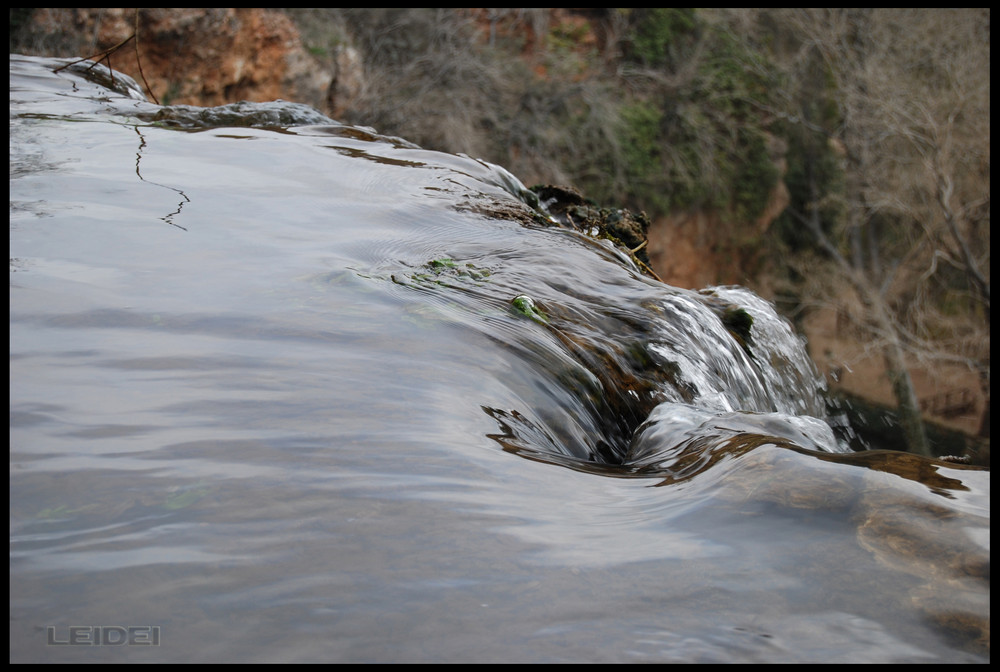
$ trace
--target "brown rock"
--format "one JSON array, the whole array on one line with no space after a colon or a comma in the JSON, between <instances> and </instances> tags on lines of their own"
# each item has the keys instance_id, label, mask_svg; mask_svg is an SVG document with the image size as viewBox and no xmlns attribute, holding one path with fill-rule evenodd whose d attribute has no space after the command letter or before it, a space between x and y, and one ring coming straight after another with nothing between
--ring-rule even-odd
<instances>
[{"instance_id":1,"label":"brown rock","mask_svg":"<svg viewBox=\"0 0 1000 672\"><path fill-rule=\"evenodd\" d=\"M136 59L136 46L130 42L110 57L112 67L129 75L142 84L143 76L158 102L211 106L246 100L260 102L285 98L323 109L333 73L305 51L297 29L289 17L277 11L264 9L171 8L138 10L138 53L142 68L141 74ZM120 43L136 30L135 9L101 9L63 8L36 10L31 19L38 44L48 46L42 55L64 56L90 56ZM51 35L71 35L56 41Z\"/></svg>"},{"instance_id":2,"label":"brown rock","mask_svg":"<svg viewBox=\"0 0 1000 672\"><path fill-rule=\"evenodd\" d=\"M364 86L363 66L360 53L353 47L344 45L338 48L335 60L336 69L328 90L326 101L328 112L335 119L341 119L363 92Z\"/></svg>"},{"instance_id":3,"label":"brown rock","mask_svg":"<svg viewBox=\"0 0 1000 672\"><path fill-rule=\"evenodd\" d=\"M717 215L706 211L691 211L678 213L656 219L648 230L648 254L652 268L665 283L674 286L693 289L734 281L720 277L724 270L715 243L719 226Z\"/></svg>"},{"instance_id":4,"label":"brown rock","mask_svg":"<svg viewBox=\"0 0 1000 672\"><path fill-rule=\"evenodd\" d=\"M694 210L677 212L654 220L648 231L648 254L652 269L666 284L692 289L721 284L748 284L748 276L752 274L753 250L740 244L748 232L750 241L764 234L775 220L788 206L790 199L788 188L780 179L772 190L764 210L751 222L738 222L728 221L725 214L714 210Z\"/></svg>"}]
</instances>

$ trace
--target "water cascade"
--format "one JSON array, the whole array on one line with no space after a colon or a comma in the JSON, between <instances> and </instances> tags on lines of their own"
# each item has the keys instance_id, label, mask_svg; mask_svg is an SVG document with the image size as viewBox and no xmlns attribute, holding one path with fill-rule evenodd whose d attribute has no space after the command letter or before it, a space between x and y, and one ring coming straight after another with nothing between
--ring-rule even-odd
<instances>
[{"instance_id":1,"label":"water cascade","mask_svg":"<svg viewBox=\"0 0 1000 672\"><path fill-rule=\"evenodd\" d=\"M989 471L896 453L849 450L842 422L828 414L824 387L799 338L770 304L742 287L678 290L647 276L621 247L564 225L513 174L479 159L430 151L372 129L344 125L295 103L237 104L214 108L154 106L128 78L88 63L10 56L11 661L660 662L981 662L989 660Z\"/></svg>"}]
</instances>

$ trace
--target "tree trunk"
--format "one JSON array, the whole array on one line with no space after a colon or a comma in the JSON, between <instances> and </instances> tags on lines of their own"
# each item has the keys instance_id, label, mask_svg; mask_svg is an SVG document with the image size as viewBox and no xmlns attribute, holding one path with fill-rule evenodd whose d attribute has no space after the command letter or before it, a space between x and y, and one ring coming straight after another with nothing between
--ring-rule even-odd
<instances>
[{"instance_id":1,"label":"tree trunk","mask_svg":"<svg viewBox=\"0 0 1000 672\"><path fill-rule=\"evenodd\" d=\"M903 433L908 452L929 457L931 453L924 428L918 401L905 359L905 351L885 302L875 289L867 285L857 274L853 274L856 287L871 310L875 328L885 341L882 347L884 362L897 404L898 419Z\"/></svg>"},{"instance_id":2,"label":"tree trunk","mask_svg":"<svg viewBox=\"0 0 1000 672\"><path fill-rule=\"evenodd\" d=\"M892 338L884 347L884 359L888 375L897 403L898 418L904 437L909 452L929 457L931 453L924 429L919 405L909 372L905 365L903 348L896 338Z\"/></svg>"},{"instance_id":3,"label":"tree trunk","mask_svg":"<svg viewBox=\"0 0 1000 672\"><path fill-rule=\"evenodd\" d=\"M863 303L870 310L871 328L874 335L883 340L882 350L887 372L897 403L898 419L902 429L908 452L931 457L917 398L905 360L905 350L889 308L878 290L859 268L853 267L830 241L822 230L815 210L808 218L795 211L789 211L813 232L820 246L834 261L846 278L851 282Z\"/></svg>"}]
</instances>

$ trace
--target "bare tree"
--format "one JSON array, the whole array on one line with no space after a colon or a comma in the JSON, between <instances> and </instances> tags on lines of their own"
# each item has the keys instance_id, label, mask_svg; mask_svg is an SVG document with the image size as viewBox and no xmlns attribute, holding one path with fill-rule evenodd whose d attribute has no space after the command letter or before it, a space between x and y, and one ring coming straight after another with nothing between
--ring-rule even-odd
<instances>
[{"instance_id":1,"label":"bare tree","mask_svg":"<svg viewBox=\"0 0 1000 672\"><path fill-rule=\"evenodd\" d=\"M766 16L772 30L786 37L784 58L790 83L783 117L831 139L842 152L843 187L839 189L810 180L811 196L805 208L789 212L810 230L819 248L854 289L867 310L867 336L882 349L909 451L930 454L907 362L932 358L966 362L979 371L989 400L989 13L982 10L907 10L817 9L778 11ZM832 199L840 201L840 216L832 222L821 219L821 206ZM816 95L825 96L837 109L822 116L812 113Z\"/></svg>"}]
</instances>

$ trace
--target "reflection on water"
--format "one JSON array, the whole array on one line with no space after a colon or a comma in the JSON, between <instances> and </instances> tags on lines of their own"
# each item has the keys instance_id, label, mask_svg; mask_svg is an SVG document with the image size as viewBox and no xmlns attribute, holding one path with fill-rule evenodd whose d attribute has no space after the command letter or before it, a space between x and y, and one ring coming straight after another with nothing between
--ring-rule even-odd
<instances>
[{"instance_id":1,"label":"reflection on water","mask_svg":"<svg viewBox=\"0 0 1000 672\"><path fill-rule=\"evenodd\" d=\"M764 301L737 287L684 292L645 278L615 246L551 225L507 171L466 157L438 154L282 104L221 109L159 108L121 90L115 94L48 60L11 56L11 466L11 661L708 662L980 662L989 660L989 472L894 453L849 453L824 407L822 386L795 335ZM107 626L159 628L159 645L70 646L70 627L92 635Z\"/></svg>"}]
</instances>

